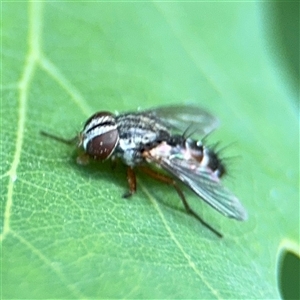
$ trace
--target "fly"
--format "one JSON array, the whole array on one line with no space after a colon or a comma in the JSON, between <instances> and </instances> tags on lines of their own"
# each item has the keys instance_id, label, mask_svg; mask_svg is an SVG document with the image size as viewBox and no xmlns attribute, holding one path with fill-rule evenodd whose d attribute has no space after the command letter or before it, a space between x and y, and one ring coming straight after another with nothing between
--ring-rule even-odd
<instances>
[{"instance_id":1,"label":"fly","mask_svg":"<svg viewBox=\"0 0 300 300\"><path fill-rule=\"evenodd\" d=\"M216 119L211 115L197 106L175 106L159 107L155 109L133 112L116 115L106 111L94 113L85 123L81 132L73 139L67 140L42 131L44 135L68 144L77 143L77 147L83 151L77 158L78 164L86 164L90 160L121 159L127 167L127 178L129 186L129 190L123 197L129 197L136 192L136 178L134 170L137 167L149 176L173 186L177 192L187 212L220 237L223 236L203 220L189 205L183 193L175 179L179 180L215 209L227 217L242 221L247 219L247 214L237 197L221 184L221 178L225 173L226 169L225 165L214 151L203 145L201 141L186 137L187 132L201 136L206 135L218 126ZM153 169L150 165L164 169L170 176L160 173Z\"/></svg>"}]
</instances>

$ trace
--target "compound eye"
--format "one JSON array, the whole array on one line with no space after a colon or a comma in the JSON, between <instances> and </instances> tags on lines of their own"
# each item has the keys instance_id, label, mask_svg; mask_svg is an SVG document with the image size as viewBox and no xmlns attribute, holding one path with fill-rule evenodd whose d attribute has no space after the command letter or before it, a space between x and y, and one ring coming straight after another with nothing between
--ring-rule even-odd
<instances>
[{"instance_id":1,"label":"compound eye","mask_svg":"<svg viewBox=\"0 0 300 300\"><path fill-rule=\"evenodd\" d=\"M87 144L86 152L90 155L95 159L105 160L111 156L118 142L119 137L118 130L114 129L100 135L97 135L91 139L90 140Z\"/></svg>"},{"instance_id":2,"label":"compound eye","mask_svg":"<svg viewBox=\"0 0 300 300\"><path fill-rule=\"evenodd\" d=\"M88 119L83 130L81 134L82 141L81 143L83 148L86 153L95 159L104 160L111 156L118 143L119 139L119 135L116 122L113 114L106 112L98 112Z\"/></svg>"}]
</instances>

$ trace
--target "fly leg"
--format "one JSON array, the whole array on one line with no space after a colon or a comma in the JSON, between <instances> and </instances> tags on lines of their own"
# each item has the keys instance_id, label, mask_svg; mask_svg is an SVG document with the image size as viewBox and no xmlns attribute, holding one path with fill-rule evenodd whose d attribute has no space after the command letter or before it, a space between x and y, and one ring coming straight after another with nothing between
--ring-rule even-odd
<instances>
[{"instance_id":1,"label":"fly leg","mask_svg":"<svg viewBox=\"0 0 300 300\"><path fill-rule=\"evenodd\" d=\"M123 197L124 198L128 198L133 195L136 191L136 176L133 169L130 167L128 167L127 170L127 179L129 187L129 191L124 194Z\"/></svg>"},{"instance_id":2,"label":"fly leg","mask_svg":"<svg viewBox=\"0 0 300 300\"><path fill-rule=\"evenodd\" d=\"M146 174L155 179L170 185L174 187L178 194L187 212L200 222L201 224L210 230L221 239L224 236L212 227L201 218L189 205L182 191L174 179L165 175L164 175L146 167L140 166L139 169L143 171Z\"/></svg>"}]
</instances>

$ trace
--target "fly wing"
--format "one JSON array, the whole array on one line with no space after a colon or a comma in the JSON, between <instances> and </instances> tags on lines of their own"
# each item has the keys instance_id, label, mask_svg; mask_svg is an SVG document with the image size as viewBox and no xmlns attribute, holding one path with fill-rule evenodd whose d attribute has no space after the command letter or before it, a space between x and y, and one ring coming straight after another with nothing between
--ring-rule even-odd
<instances>
[{"instance_id":1,"label":"fly wing","mask_svg":"<svg viewBox=\"0 0 300 300\"><path fill-rule=\"evenodd\" d=\"M165 106L143 111L141 112L148 115L156 117L175 133L181 134L185 133L188 135L195 134L201 137L206 135L218 127L219 122L216 118L204 110L198 107L189 105L175 105L173 106Z\"/></svg>"},{"instance_id":2,"label":"fly wing","mask_svg":"<svg viewBox=\"0 0 300 300\"><path fill-rule=\"evenodd\" d=\"M218 177L204 168L195 165L195 163L175 157L167 158L169 157L162 157L159 162L159 165L164 169L172 174L191 189L199 196L210 205L225 216L239 220L247 220L247 213L246 211L236 196L232 194L229 190L222 185Z\"/></svg>"}]
</instances>

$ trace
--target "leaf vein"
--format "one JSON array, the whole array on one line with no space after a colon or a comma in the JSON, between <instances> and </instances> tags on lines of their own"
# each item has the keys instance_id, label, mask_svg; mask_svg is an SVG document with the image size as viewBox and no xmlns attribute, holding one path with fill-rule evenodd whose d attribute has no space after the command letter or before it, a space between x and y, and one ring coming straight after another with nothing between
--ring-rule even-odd
<instances>
[{"instance_id":1,"label":"leaf vein","mask_svg":"<svg viewBox=\"0 0 300 300\"><path fill-rule=\"evenodd\" d=\"M152 197L147 188L140 184L140 185L143 190L147 195L157 211L165 227L171 238L183 256L187 261L189 266L196 274L201 280L208 288L217 299L222 299L225 298L221 296L216 289L214 289L211 285L206 279L193 261L190 256L184 249L182 245L176 237L170 226L168 224L156 200Z\"/></svg>"},{"instance_id":2,"label":"leaf vein","mask_svg":"<svg viewBox=\"0 0 300 300\"><path fill-rule=\"evenodd\" d=\"M27 247L33 253L40 258L40 260L52 270L66 286L74 296L75 297L83 299L84 298L88 298L82 294L74 285L69 283L66 278L61 271L59 267L55 266L43 253L33 245L26 239L21 236L14 231L13 230L11 231L14 237L19 240L19 242Z\"/></svg>"},{"instance_id":3,"label":"leaf vein","mask_svg":"<svg viewBox=\"0 0 300 300\"><path fill-rule=\"evenodd\" d=\"M18 84L19 96L19 101L18 118L15 150L12 163L8 173L10 178L8 182L8 187L7 198L4 215L3 230L0 236L0 240L3 240L10 230L10 220L11 210L13 203L13 192L14 184L17 179L17 169L20 162L22 149L24 138L24 133L26 112L26 108L28 100L28 96L30 85L32 81L40 52L41 15L42 2L29 2L29 17L28 42L28 51L25 62L25 65Z\"/></svg>"},{"instance_id":4,"label":"leaf vein","mask_svg":"<svg viewBox=\"0 0 300 300\"><path fill-rule=\"evenodd\" d=\"M72 99L78 107L82 110L84 114L88 116L91 114L92 110L89 106L84 98L76 88L69 81L55 65L55 64L51 62L48 58L43 55L40 60L40 66L70 95Z\"/></svg>"}]
</instances>

